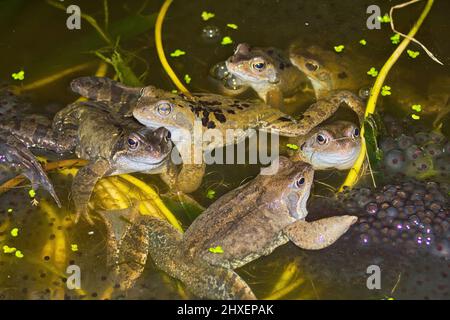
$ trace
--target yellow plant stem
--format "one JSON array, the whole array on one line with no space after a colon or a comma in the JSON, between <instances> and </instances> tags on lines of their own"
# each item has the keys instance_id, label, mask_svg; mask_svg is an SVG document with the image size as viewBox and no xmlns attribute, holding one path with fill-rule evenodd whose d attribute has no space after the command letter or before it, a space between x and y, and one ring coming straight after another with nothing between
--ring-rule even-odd
<instances>
[{"instance_id":1,"label":"yellow plant stem","mask_svg":"<svg viewBox=\"0 0 450 320\"><path fill-rule=\"evenodd\" d=\"M166 0L160 10L156 21L155 30L155 42L158 56L161 63L164 69L171 79L172 81L178 89L180 91L187 96L191 96L189 91L183 84L179 79L169 64L165 55L163 46L162 41L162 27L165 16L173 0Z\"/></svg>"},{"instance_id":2,"label":"yellow plant stem","mask_svg":"<svg viewBox=\"0 0 450 320\"><path fill-rule=\"evenodd\" d=\"M367 103L365 114L365 118L374 113L375 111L377 101L382 87L389 71L401 55L417 32L428 14L433 4L434 0L427 0L427 3L419 18L411 29L408 34L408 38L404 38L403 40L386 62L380 71L372 89L371 94ZM361 130L361 135L362 139L361 150L359 155L353 166L350 170L344 182L340 188L339 192L343 191L345 187L351 188L356 184L366 156L366 143L364 137L365 128L363 123Z\"/></svg>"},{"instance_id":3,"label":"yellow plant stem","mask_svg":"<svg viewBox=\"0 0 450 320\"><path fill-rule=\"evenodd\" d=\"M70 67L59 72L43 78L21 87L16 87L14 92L18 93L38 89L56 81L64 77L69 75L86 69L92 66L94 62L89 62Z\"/></svg>"},{"instance_id":4,"label":"yellow plant stem","mask_svg":"<svg viewBox=\"0 0 450 320\"><path fill-rule=\"evenodd\" d=\"M165 205L153 188L152 188L140 180L130 175L125 174L120 176L123 179L134 185L142 190L146 196L150 196L150 198L156 205L161 212L170 223L177 229L182 232L183 230L180 223L177 219L173 214Z\"/></svg>"}]
</instances>

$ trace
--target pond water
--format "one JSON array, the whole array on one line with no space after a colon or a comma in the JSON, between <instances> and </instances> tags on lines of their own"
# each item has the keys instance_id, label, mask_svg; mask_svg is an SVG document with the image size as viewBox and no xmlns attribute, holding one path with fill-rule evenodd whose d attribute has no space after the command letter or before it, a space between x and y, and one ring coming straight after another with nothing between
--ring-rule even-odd
<instances>
[{"instance_id":1,"label":"pond water","mask_svg":"<svg viewBox=\"0 0 450 320\"><path fill-rule=\"evenodd\" d=\"M450 1L436 1L416 37L445 65L434 63L418 45L412 44L407 48L421 53L415 60L405 52L390 72L386 82L392 89L391 96L380 96L380 146L385 155L374 170L380 200L373 188L371 175L365 175L356 192L330 201L348 172L333 171L318 172L311 199L308 220L350 211L365 219L334 245L321 251L303 251L290 243L238 270L259 297L265 297L273 291L283 273L289 274L288 283L298 283L283 299L382 299L387 297L421 299L449 299L449 258L449 139L450 129L447 113L450 90L450 44L446 37L450 32ZM388 23L381 23L381 30L369 30L366 25L368 5L378 4L383 14L400 1L334 0L242 0L223 1L206 0L199 2L174 1L164 22L163 43L171 66L182 80L187 74L191 80L187 86L191 92L220 92L216 82L209 77L210 68L231 56L236 44L244 42L257 46L287 49L292 42L298 41L305 47L316 45L335 55L336 59L351 61L349 72L361 72L369 84L375 79L365 74L372 66L379 70L396 47L389 39L393 34ZM84 221L74 227L66 217L71 211L70 201L64 201L63 209L58 209L44 191L37 191L38 206L32 206L27 186L16 188L0 195L0 299L99 299L110 285L106 260L105 227L100 223L90 227ZM68 14L44 1L3 0L0 15L1 38L0 83L25 86L75 66L85 65L78 70L38 88L24 92L24 98L31 102L36 113L51 115L79 97L68 89L70 81L76 77L95 74L100 61L95 52L108 56L112 54L111 46L83 19L80 30L68 30L65 25ZM72 0L65 3L78 5L84 13L94 17L102 29L106 27L114 43L118 37L121 53L143 84L170 90L176 89L159 63L154 43L154 21L162 1L109 1L109 20L105 22L104 1ZM206 197L208 190L216 191L216 198L258 174L259 165L211 165L200 189L191 196L206 208L215 200ZM146 299L179 299L190 297L180 284L157 270L149 258L144 274L126 294L112 294L111 298ZM417 236L427 238L427 232L414 230L401 240L403 230L395 233L395 223L409 220L407 205L412 207L432 235L431 244L419 245ZM396 29L406 33L420 14L425 1L395 12ZM396 145L409 137L425 156L415 161L411 160L399 171L389 161L406 156L409 149ZM83 272L83 293L66 289L64 266L78 264ZM394 208L401 213L389 228L393 233L383 234L384 217L370 217L368 203L377 203L377 210L392 212ZM50 176L61 199L69 199L71 178L55 173ZM366 285L369 265L381 266L381 289L369 290ZM295 116L315 100L311 91L305 92L303 105L288 111ZM186 229L194 217L178 207L173 210ZM135 175L164 192L165 187L157 176ZM5 245L21 249L22 258L4 252ZM206 27L219 33L212 41L202 36ZM444 102L435 107L426 105L430 97L436 95ZM11 80L11 74L25 70L25 78L22 82ZM352 114L342 111L331 119L353 119ZM202 11L214 13L215 17L207 21L201 19ZM178 49L187 53L176 59L168 55ZM408 187L408 194L397 207L394 203ZM257 94L247 91L239 97L257 99ZM422 180L410 187L402 184L415 178ZM221 45L222 37L231 37L233 44ZM423 110L417 113L410 107L420 103ZM333 49L344 44L345 50L338 54ZM438 126L440 132L434 142L432 133ZM114 77L114 69L109 67L107 76ZM19 235L15 238L10 231L18 228ZM391 186L398 186L393 195L389 194ZM436 156L431 152L437 148L440 153ZM359 42L362 38L368 43L363 46ZM418 169L423 164L433 168ZM364 228L375 229L371 235ZM237 24L236 30L226 24ZM421 119L411 118L418 113ZM405 242L413 238L412 245ZM370 241L364 241L367 233Z\"/></svg>"}]
</instances>

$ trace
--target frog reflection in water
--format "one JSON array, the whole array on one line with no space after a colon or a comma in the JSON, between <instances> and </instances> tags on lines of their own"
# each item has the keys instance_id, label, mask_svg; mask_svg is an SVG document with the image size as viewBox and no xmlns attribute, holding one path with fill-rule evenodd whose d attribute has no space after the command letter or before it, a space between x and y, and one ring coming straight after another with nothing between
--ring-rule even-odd
<instances>
[{"instance_id":1,"label":"frog reflection in water","mask_svg":"<svg viewBox=\"0 0 450 320\"><path fill-rule=\"evenodd\" d=\"M132 116L144 125L151 127L164 127L171 131L173 140L180 152L184 163L180 173L174 178L168 174L165 179L168 184L176 186L180 191L189 192L195 191L200 185L205 171L205 164L194 164L191 157L196 152L202 152L225 146L229 139L224 140L202 141L197 149L193 142L195 123L199 124L202 135L207 135L214 130L220 133L222 137L227 137L227 131L231 129L233 133L232 143L237 143L243 140L252 133L251 129L274 132L280 135L294 138L307 137L310 131L335 113L341 104L346 104L360 116L363 112L363 105L359 98L347 91L339 92L310 106L298 119L294 119L279 110L258 102L235 99L214 94L204 93L195 94L191 97L166 91L150 86L142 88L130 88L107 78L85 77L76 79L72 83L72 89L83 96L93 100L106 102L111 107L120 113Z\"/></svg>"},{"instance_id":2,"label":"frog reflection in water","mask_svg":"<svg viewBox=\"0 0 450 320\"><path fill-rule=\"evenodd\" d=\"M301 162L293 162L287 158L281 156L253 180L221 197L193 222L183 235L164 220L147 216L128 215L126 220L134 220L133 224L127 224L115 214L102 214L109 227L109 233L112 238L120 239L118 252L116 256L118 281L129 287L142 271L145 262L147 250L157 267L183 282L192 293L201 298L220 299L255 299L254 295L249 287L233 270L242 266L262 256L268 255L276 248L290 241L302 249L315 250L324 248L334 243L357 219L353 216L336 216L312 222L306 222L307 211L306 206L313 180L314 172L311 165ZM138 266L137 273L132 273L134 263ZM139 265L129 259L139 257ZM125 233L120 233L121 225L125 227Z\"/></svg>"},{"instance_id":3,"label":"frog reflection in water","mask_svg":"<svg viewBox=\"0 0 450 320\"><path fill-rule=\"evenodd\" d=\"M72 197L74 201L76 212L76 222L82 214L89 222L93 222L88 213L88 202L97 181L104 176L135 172L143 172L156 173L163 165L172 147L168 130L161 128L152 130L134 121L124 120L116 116L108 109L100 103L84 102L73 104L58 112L52 123L49 119L38 115L27 115L11 117L0 122L0 129L10 134L13 139L22 147L17 149L37 148L55 152L59 154L74 153L81 159L89 160L89 164L79 170L74 178L72 186ZM47 183L45 174L38 163L31 171ZM26 166L34 158L32 154L25 154L22 159L16 160ZM59 203L58 199L51 184L43 184L52 194Z\"/></svg>"},{"instance_id":4,"label":"frog reflection in water","mask_svg":"<svg viewBox=\"0 0 450 320\"><path fill-rule=\"evenodd\" d=\"M226 67L229 73L235 77L239 84L252 87L263 101L272 107L279 108L287 104L295 103L305 94L301 90L305 81L305 77L289 60L281 50L271 47L267 48L251 47L247 44L243 43L238 45L234 53L226 62Z\"/></svg>"}]
</instances>

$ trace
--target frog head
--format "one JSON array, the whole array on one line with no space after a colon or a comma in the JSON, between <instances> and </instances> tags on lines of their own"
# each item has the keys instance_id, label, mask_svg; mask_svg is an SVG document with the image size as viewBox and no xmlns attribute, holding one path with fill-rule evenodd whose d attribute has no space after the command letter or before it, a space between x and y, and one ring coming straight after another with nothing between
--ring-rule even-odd
<instances>
[{"instance_id":1,"label":"frog head","mask_svg":"<svg viewBox=\"0 0 450 320\"><path fill-rule=\"evenodd\" d=\"M234 53L226 62L226 66L229 72L241 80L242 83L249 85L274 84L278 83L280 81L279 72L279 66L274 58L268 53L275 51L272 49L252 48L247 44L243 43L238 45Z\"/></svg>"},{"instance_id":2,"label":"frog head","mask_svg":"<svg viewBox=\"0 0 450 320\"><path fill-rule=\"evenodd\" d=\"M157 168L165 161L172 149L172 143L170 139L170 132L166 129L162 127L155 129L143 127L140 129L123 133L117 142L112 152L113 153L112 160L115 165L116 171L121 173L141 171L148 171Z\"/></svg>"},{"instance_id":3,"label":"frog head","mask_svg":"<svg viewBox=\"0 0 450 320\"><path fill-rule=\"evenodd\" d=\"M361 144L360 129L353 123L345 121L336 121L336 122L318 127L311 131L300 146L300 150L301 156L309 162L317 170L321 170L335 168L341 170L345 170L351 168L358 156L361 148Z\"/></svg>"},{"instance_id":4,"label":"frog head","mask_svg":"<svg viewBox=\"0 0 450 320\"><path fill-rule=\"evenodd\" d=\"M265 203L270 203L270 209L279 212L287 210L290 216L295 220L304 219L308 213L306 208L313 181L314 173L313 167L309 164L301 161L294 162L287 158L282 156L273 161L269 167L263 169L259 177L260 181L260 185L264 187L265 192L262 198Z\"/></svg>"}]
</instances>

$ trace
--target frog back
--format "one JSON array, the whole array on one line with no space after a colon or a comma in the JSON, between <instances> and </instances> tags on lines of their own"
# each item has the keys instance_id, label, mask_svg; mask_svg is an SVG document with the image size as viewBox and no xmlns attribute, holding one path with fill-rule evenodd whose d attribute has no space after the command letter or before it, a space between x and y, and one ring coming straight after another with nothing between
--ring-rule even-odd
<instances>
[{"instance_id":1,"label":"frog back","mask_svg":"<svg viewBox=\"0 0 450 320\"><path fill-rule=\"evenodd\" d=\"M283 228L292 223L292 218L287 214L283 214L283 211L276 202L272 203L267 202L265 188L257 179L226 194L207 209L202 215L197 218L184 235L183 248L188 255L203 259L212 264L235 269L263 255L269 254L274 248L288 241L282 234ZM210 252L220 248L224 253Z\"/></svg>"}]
</instances>

